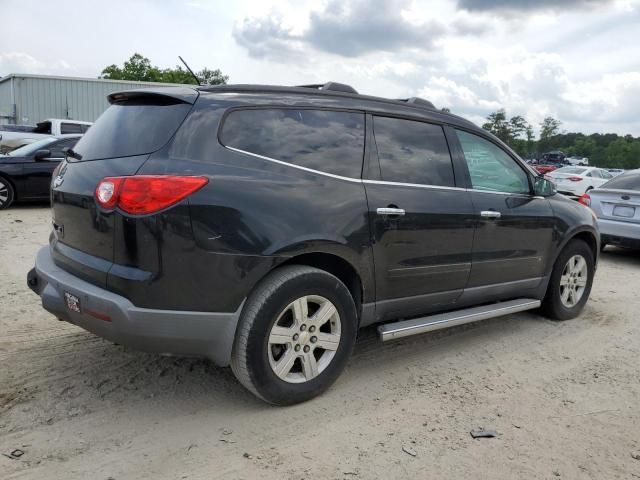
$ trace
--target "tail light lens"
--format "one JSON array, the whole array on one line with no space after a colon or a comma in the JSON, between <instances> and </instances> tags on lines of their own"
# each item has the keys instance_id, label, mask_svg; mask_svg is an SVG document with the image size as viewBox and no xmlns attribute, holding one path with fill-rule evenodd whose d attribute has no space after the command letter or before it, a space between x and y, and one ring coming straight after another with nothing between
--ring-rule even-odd
<instances>
[{"instance_id":1,"label":"tail light lens","mask_svg":"<svg viewBox=\"0 0 640 480\"><path fill-rule=\"evenodd\" d=\"M569 178L567 179L574 182L578 182L583 180L583 177L576 176L567 177Z\"/></svg>"},{"instance_id":2,"label":"tail light lens","mask_svg":"<svg viewBox=\"0 0 640 480\"><path fill-rule=\"evenodd\" d=\"M98 185L95 192L96 201L102 208L110 210L117 208L127 213L135 215L144 215L157 212L177 203L198 190L208 183L208 178L199 176L149 175L138 175L123 177L105 177Z\"/></svg>"},{"instance_id":3,"label":"tail light lens","mask_svg":"<svg viewBox=\"0 0 640 480\"><path fill-rule=\"evenodd\" d=\"M582 204L588 207L590 207L591 200L589 195L585 193L586 194L581 195L578 201Z\"/></svg>"}]
</instances>

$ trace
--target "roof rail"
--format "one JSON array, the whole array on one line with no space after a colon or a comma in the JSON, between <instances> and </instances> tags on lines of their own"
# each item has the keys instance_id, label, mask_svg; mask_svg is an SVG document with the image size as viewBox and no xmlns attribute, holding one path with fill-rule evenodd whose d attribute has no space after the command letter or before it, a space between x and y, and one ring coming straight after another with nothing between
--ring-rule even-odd
<instances>
[{"instance_id":1,"label":"roof rail","mask_svg":"<svg viewBox=\"0 0 640 480\"><path fill-rule=\"evenodd\" d=\"M405 102L406 103L411 104L428 107L428 108L435 109L435 107L433 103L428 100L417 97L410 97L412 98L404 99L398 99L397 101Z\"/></svg>"},{"instance_id":2,"label":"roof rail","mask_svg":"<svg viewBox=\"0 0 640 480\"><path fill-rule=\"evenodd\" d=\"M336 82L328 82L323 84L319 84L299 85L298 87L306 88L310 88L319 90L330 91L335 91L354 94L359 94L354 88L349 85Z\"/></svg>"}]
</instances>

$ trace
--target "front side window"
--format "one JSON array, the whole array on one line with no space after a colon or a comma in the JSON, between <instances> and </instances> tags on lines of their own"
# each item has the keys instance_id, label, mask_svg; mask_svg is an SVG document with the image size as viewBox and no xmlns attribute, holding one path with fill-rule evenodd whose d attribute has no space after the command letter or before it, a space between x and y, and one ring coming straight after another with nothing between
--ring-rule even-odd
<instances>
[{"instance_id":1,"label":"front side window","mask_svg":"<svg viewBox=\"0 0 640 480\"><path fill-rule=\"evenodd\" d=\"M374 117L374 133L380 164L382 179L386 181L441 186L454 186L454 174L450 154L442 126L422 122L386 117Z\"/></svg>"},{"instance_id":2,"label":"front side window","mask_svg":"<svg viewBox=\"0 0 640 480\"><path fill-rule=\"evenodd\" d=\"M468 167L471 179L472 188L478 190L526 194L530 193L528 177L524 170L518 166L515 160L495 144L477 135L462 131L456 130Z\"/></svg>"},{"instance_id":3,"label":"front side window","mask_svg":"<svg viewBox=\"0 0 640 480\"><path fill-rule=\"evenodd\" d=\"M225 120L220 137L225 146L331 174L360 179L361 175L364 150L364 113L359 113L303 109L274 109L257 109L232 111Z\"/></svg>"}]
</instances>

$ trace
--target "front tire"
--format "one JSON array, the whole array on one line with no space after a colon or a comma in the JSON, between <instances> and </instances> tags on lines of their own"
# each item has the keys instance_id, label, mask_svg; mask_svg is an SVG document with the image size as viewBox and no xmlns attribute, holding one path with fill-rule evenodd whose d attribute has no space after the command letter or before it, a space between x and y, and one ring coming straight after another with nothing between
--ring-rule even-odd
<instances>
[{"instance_id":1,"label":"front tire","mask_svg":"<svg viewBox=\"0 0 640 480\"><path fill-rule=\"evenodd\" d=\"M290 405L306 401L322 393L336 380L346 365L354 346L357 328L357 315L354 301L348 289L338 278L323 270L306 266L287 266L278 269L265 278L250 295L243 309L231 358L231 367L238 380L255 395L267 402L278 405Z\"/></svg>"},{"instance_id":2,"label":"front tire","mask_svg":"<svg viewBox=\"0 0 640 480\"><path fill-rule=\"evenodd\" d=\"M4 178L0 176L0 210L7 208L13 203L15 197L15 193L13 188L10 182Z\"/></svg>"},{"instance_id":3,"label":"front tire","mask_svg":"<svg viewBox=\"0 0 640 480\"><path fill-rule=\"evenodd\" d=\"M575 239L570 241L560 254L555 263L544 300L542 306L543 312L550 318L556 320L567 320L577 317L581 312L588 299L592 286L595 269L595 262L593 253L588 245L583 240Z\"/></svg>"}]
</instances>

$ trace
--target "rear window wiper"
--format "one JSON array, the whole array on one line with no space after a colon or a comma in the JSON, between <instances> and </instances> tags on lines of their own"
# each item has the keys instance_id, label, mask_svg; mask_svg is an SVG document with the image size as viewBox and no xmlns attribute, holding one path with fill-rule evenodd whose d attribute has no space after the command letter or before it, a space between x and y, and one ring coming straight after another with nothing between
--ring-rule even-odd
<instances>
[{"instance_id":1,"label":"rear window wiper","mask_svg":"<svg viewBox=\"0 0 640 480\"><path fill-rule=\"evenodd\" d=\"M71 148L67 147L66 147L64 148L63 149L63 153L64 153L66 157L70 157L74 158L78 160L82 160L82 155L76 152Z\"/></svg>"}]
</instances>

